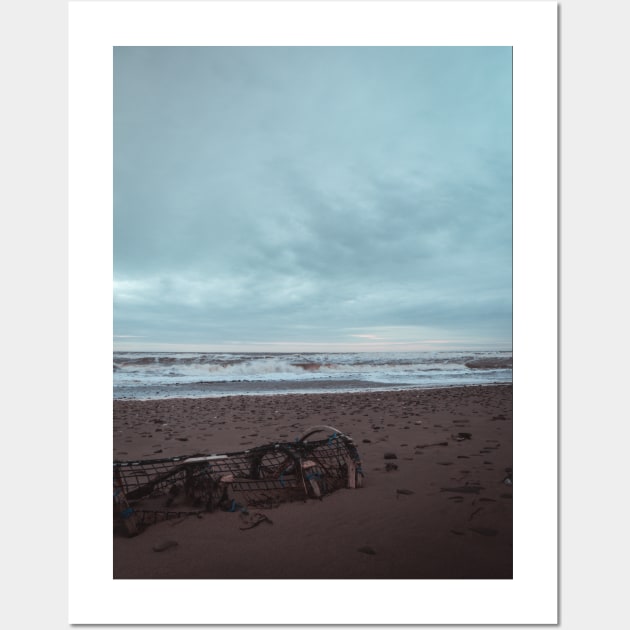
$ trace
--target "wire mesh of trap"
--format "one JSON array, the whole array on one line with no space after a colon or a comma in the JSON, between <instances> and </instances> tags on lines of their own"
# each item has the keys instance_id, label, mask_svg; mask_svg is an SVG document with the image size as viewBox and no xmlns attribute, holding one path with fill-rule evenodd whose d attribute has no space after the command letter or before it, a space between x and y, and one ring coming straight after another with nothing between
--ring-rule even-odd
<instances>
[{"instance_id":1,"label":"wire mesh of trap","mask_svg":"<svg viewBox=\"0 0 630 630\"><path fill-rule=\"evenodd\" d=\"M114 524L123 524L128 535L136 535L148 525L165 520L220 510L231 511L249 508L271 508L288 501L319 498L341 488L356 488L361 486L363 475L359 453L352 439L333 427L321 425L310 429L294 442L273 443L238 452L208 455L201 454L160 459L113 462Z\"/></svg>"}]
</instances>

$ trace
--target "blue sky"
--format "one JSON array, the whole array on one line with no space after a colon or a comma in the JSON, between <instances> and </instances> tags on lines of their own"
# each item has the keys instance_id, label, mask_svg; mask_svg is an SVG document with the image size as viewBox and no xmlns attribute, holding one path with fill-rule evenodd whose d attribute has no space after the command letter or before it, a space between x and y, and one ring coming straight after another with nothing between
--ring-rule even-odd
<instances>
[{"instance_id":1,"label":"blue sky","mask_svg":"<svg viewBox=\"0 0 630 630\"><path fill-rule=\"evenodd\" d=\"M364 48L118 47L114 49L114 348L135 350L390 350L511 349L512 291L512 153L511 49L450 47Z\"/></svg>"}]
</instances>

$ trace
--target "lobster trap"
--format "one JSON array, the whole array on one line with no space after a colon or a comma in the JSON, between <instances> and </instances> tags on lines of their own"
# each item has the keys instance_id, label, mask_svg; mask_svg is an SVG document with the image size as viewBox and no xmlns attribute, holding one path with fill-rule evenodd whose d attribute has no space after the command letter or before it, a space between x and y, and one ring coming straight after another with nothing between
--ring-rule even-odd
<instances>
[{"instance_id":1,"label":"lobster trap","mask_svg":"<svg viewBox=\"0 0 630 630\"><path fill-rule=\"evenodd\" d=\"M128 535L136 535L146 526L159 521L220 510L231 511L250 508L271 508L288 501L320 498L340 488L357 488L361 486L363 476L359 454L351 438L331 426L317 426L310 429L294 442L273 443L238 452L206 455L202 454L141 461L113 461L114 522L123 523Z\"/></svg>"}]
</instances>

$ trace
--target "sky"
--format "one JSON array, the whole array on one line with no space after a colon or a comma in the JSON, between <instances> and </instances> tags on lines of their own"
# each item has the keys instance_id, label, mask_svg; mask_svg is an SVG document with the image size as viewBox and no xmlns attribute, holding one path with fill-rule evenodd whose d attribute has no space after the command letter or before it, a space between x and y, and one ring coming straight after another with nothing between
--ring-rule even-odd
<instances>
[{"instance_id":1,"label":"sky","mask_svg":"<svg viewBox=\"0 0 630 630\"><path fill-rule=\"evenodd\" d=\"M397 351L512 348L512 60L510 47L115 47L114 52L114 289L114 350L285 351Z\"/></svg>"}]
</instances>

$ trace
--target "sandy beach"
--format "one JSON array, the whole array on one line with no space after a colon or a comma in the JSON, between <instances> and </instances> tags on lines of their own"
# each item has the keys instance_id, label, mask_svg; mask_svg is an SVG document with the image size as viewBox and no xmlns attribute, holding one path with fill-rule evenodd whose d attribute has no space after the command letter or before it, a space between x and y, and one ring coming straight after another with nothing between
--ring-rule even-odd
<instances>
[{"instance_id":1,"label":"sandy beach","mask_svg":"<svg viewBox=\"0 0 630 630\"><path fill-rule=\"evenodd\" d=\"M113 578L148 578L255 579L278 578L511 579L512 573L512 388L511 384L354 393L296 394L128 401L113 401L114 460L150 459L200 453L217 453L241 450L271 442L295 440L313 425L330 424L353 438L361 456L364 477L362 489L341 489L318 500L296 501L263 511L267 519L258 526L243 530L243 514L222 511L157 523L133 538L114 527L113 554Z\"/></svg>"}]
</instances>

